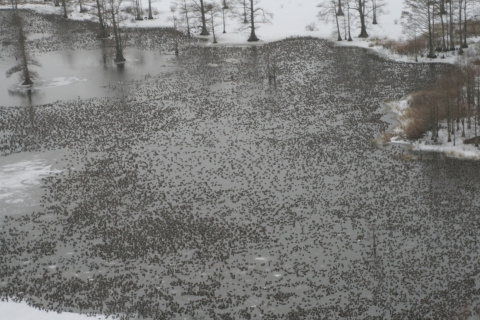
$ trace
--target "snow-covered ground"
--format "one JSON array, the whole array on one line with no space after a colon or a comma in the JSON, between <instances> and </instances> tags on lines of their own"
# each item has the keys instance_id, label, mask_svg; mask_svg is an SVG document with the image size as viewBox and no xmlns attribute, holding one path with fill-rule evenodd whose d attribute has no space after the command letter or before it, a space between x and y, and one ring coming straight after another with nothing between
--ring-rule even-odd
<instances>
[{"instance_id":1,"label":"snow-covered ground","mask_svg":"<svg viewBox=\"0 0 480 320\"><path fill-rule=\"evenodd\" d=\"M107 319L103 316L89 317L85 315L78 314L65 312L65 313L46 312L29 306L24 302L19 303L0 301L0 316L2 320L100 320Z\"/></svg>"},{"instance_id":2,"label":"snow-covered ground","mask_svg":"<svg viewBox=\"0 0 480 320\"><path fill-rule=\"evenodd\" d=\"M309 0L261 0L261 6L273 14L270 24L258 25L257 35L262 42L278 41L291 36L311 36L330 39L334 30L334 25L321 22L316 18L318 11L317 7L318 2ZM370 37L397 39L402 37L402 30L399 19L403 6L403 1L388 1L385 14L379 17L379 24L371 26ZM171 19L172 15L170 8L172 1L166 0L152 2L152 11L159 13L154 15L154 20L135 21L134 19L124 21L126 27L172 27ZM221 33L222 26L216 27L216 33L219 44L246 44L249 32L238 32L238 23L228 17L226 24L226 34ZM63 7L55 7L52 2L36 1L25 4L19 4L20 8L33 9L41 13L52 13L62 15ZM77 4L69 8L69 18L76 20L96 20L95 16L89 13L79 13L79 8ZM342 45L350 45L368 47L369 41L355 37L357 30L352 29L353 42L343 41ZM318 31L307 31L305 26L315 22ZM142 9L148 8L148 0L142 0ZM82 7L93 10L88 1ZM124 1L123 5L128 7L132 3L128 1ZM0 5L0 8L10 9L9 5ZM144 16L149 15L145 12Z\"/></svg>"}]
</instances>

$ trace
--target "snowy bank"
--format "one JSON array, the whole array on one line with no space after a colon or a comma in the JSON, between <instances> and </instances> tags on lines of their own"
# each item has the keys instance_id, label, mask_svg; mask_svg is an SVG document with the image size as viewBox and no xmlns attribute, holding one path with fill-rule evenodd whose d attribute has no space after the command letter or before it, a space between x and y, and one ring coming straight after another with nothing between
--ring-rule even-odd
<instances>
[{"instance_id":1,"label":"snowy bank","mask_svg":"<svg viewBox=\"0 0 480 320\"><path fill-rule=\"evenodd\" d=\"M438 139L435 144L431 138L433 136L431 131L426 132L424 136L420 139L415 141L408 140L404 134L404 129L408 124L409 120L406 114L409 107L411 96L408 96L398 101L390 101L386 103L388 110L394 113L400 125L385 133L386 137L389 138L391 143L400 144L407 144L411 146L413 150L432 152L440 152L444 154L448 157L453 157L461 159L467 159L480 160L480 148L476 147L472 144L464 144L463 141L475 137L475 129L473 124L470 130L465 127L465 137L461 138L459 131L455 130L455 135L452 135L451 142L448 142L447 124L445 120L440 122L438 135ZM480 127L477 127L478 132L480 133Z\"/></svg>"},{"instance_id":2,"label":"snowy bank","mask_svg":"<svg viewBox=\"0 0 480 320\"><path fill-rule=\"evenodd\" d=\"M67 312L62 313L48 312L42 310L36 309L30 306L25 302L16 303L9 301L10 302L0 301L0 316L2 320L102 320L107 319L103 316L90 316L73 313Z\"/></svg>"}]
</instances>

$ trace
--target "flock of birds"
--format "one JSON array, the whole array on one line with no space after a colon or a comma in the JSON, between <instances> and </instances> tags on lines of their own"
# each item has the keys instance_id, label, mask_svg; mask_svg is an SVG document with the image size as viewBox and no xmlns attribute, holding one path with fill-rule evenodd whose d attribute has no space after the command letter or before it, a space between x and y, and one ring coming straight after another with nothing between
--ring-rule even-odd
<instances>
[{"instance_id":1,"label":"flock of birds","mask_svg":"<svg viewBox=\"0 0 480 320\"><path fill-rule=\"evenodd\" d=\"M45 192L38 210L30 214L6 217L0 225L0 298L24 301L47 310L109 315L123 319L423 319L449 319L478 313L480 305L479 229L480 185L477 162L447 159L438 154L415 154L401 146L380 146L373 140L385 127L380 110L385 99L395 99L433 83L449 66L396 63L357 48L341 48L320 39L292 38L262 46L245 48L192 46L183 47L178 58L171 58L177 67L169 73L108 85L105 89L117 93L114 97L64 101L41 106L0 108L0 155L42 150L46 158L52 150L64 149L61 172L42 179ZM276 85L269 84L264 66L276 60ZM153 37L160 31L145 30L142 39ZM82 22L68 22L82 30ZM34 21L42 21L42 16L31 14Z\"/></svg>"}]
</instances>

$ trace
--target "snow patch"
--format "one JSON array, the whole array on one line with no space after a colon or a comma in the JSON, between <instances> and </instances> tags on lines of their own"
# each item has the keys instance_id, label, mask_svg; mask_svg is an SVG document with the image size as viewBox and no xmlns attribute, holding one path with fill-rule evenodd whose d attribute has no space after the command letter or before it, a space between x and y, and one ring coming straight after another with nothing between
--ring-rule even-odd
<instances>
[{"instance_id":1,"label":"snow patch","mask_svg":"<svg viewBox=\"0 0 480 320\"><path fill-rule=\"evenodd\" d=\"M54 78L45 85L45 88L57 87L62 86L73 84L73 83L87 81L87 79L83 79L76 77L58 77Z\"/></svg>"}]
</instances>

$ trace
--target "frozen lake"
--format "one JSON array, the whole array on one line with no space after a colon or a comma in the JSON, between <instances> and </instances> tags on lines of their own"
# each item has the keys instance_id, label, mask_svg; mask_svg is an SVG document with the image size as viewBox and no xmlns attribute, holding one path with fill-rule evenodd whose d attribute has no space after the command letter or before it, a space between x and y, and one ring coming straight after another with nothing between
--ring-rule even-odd
<instances>
[{"instance_id":1,"label":"frozen lake","mask_svg":"<svg viewBox=\"0 0 480 320\"><path fill-rule=\"evenodd\" d=\"M181 52L177 67L171 69L168 57L132 50L123 72L108 62L105 70L101 51L47 54L39 71L46 83L31 104L63 100L47 106L1 108L0 199L4 245L1 294L28 299L32 304L54 310L126 316L130 319L261 318L355 318L378 317L384 319L428 318L478 304L478 218L480 181L477 162L448 159L436 154L418 154L400 146L380 146L374 139L386 125L379 110L386 99L399 98L426 85L442 72L443 67L395 63L355 48L338 48L325 41L310 39L294 39L258 48L188 48ZM275 52L279 65L278 86L269 85L264 72L270 52ZM100 86L133 79L115 90L105 91ZM10 95L8 105L28 105L28 101ZM56 58L65 69L54 69Z\"/></svg>"},{"instance_id":2,"label":"frozen lake","mask_svg":"<svg viewBox=\"0 0 480 320\"><path fill-rule=\"evenodd\" d=\"M14 74L9 78L4 77L5 72L15 64L15 58L8 58L0 59L0 106L21 106L46 104L60 100L85 99L96 97L108 96L111 92L103 87L123 81L138 80L149 75L153 76L172 70L174 66L171 61L173 56L162 54L154 51L131 49L126 50L125 55L127 62L123 67L119 68L114 64L110 49L102 50L57 51L35 55L36 59L41 63L42 67L34 66L30 68L38 73L41 80L32 87L34 93L31 97L31 102L24 88L19 88L18 74Z\"/></svg>"}]
</instances>

